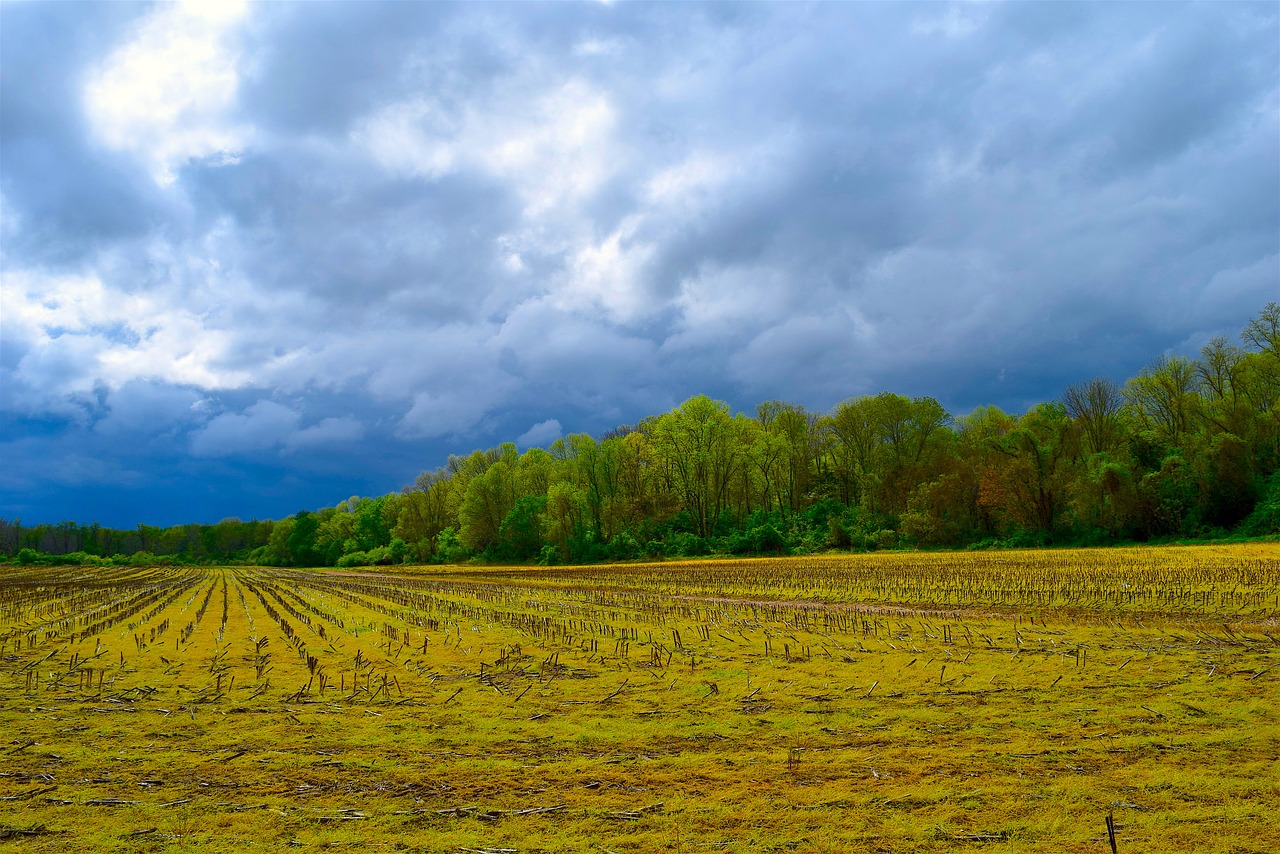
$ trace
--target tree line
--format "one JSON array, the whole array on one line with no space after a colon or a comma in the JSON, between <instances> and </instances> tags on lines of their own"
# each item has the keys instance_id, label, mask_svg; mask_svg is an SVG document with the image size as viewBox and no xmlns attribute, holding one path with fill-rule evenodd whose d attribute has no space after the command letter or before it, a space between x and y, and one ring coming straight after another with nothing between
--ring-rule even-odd
<instances>
[{"instance_id":1,"label":"tree line","mask_svg":"<svg viewBox=\"0 0 1280 854\"><path fill-rule=\"evenodd\" d=\"M521 453L513 443L450 458L397 494L361 499L275 521L238 521L121 531L70 522L24 528L18 521L0 520L0 552L25 561L239 562L301 566L349 566L409 562L589 562L719 554L805 553L827 549L1079 545L1280 534L1280 305L1270 302L1234 341L1214 338L1197 357L1163 356L1123 384L1100 378L1072 385L1057 399L1015 416L990 405L955 418L931 397L910 398L889 392L846 400L825 414L779 400L762 403L749 415L705 396L693 397L671 411L613 430L598 438L579 433Z\"/></svg>"}]
</instances>

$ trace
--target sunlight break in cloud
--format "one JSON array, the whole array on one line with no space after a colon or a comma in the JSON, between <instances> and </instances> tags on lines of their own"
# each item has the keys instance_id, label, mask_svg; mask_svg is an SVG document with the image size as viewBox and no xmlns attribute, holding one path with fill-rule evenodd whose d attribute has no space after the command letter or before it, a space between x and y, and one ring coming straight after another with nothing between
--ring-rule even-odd
<instances>
[{"instance_id":1,"label":"sunlight break in cloud","mask_svg":"<svg viewBox=\"0 0 1280 854\"><path fill-rule=\"evenodd\" d=\"M134 152L148 163L157 183L172 184L175 169L191 159L212 158L233 161L243 147L248 131L229 122L225 114L234 104L239 82L236 66L238 57L228 44L230 34L248 11L247 3L219 1L159 5L143 22L133 40L117 49L88 79L84 95L86 112L100 139L110 147Z\"/></svg>"},{"instance_id":2,"label":"sunlight break in cloud","mask_svg":"<svg viewBox=\"0 0 1280 854\"><path fill-rule=\"evenodd\" d=\"M468 168L508 182L524 201L526 217L537 218L587 198L618 168L613 138L616 122L615 110L606 94L582 80L572 79L535 94L523 91L523 84L493 93L461 111L448 111L430 97L420 95L392 104L368 116L352 134L352 141L387 172L430 179Z\"/></svg>"},{"instance_id":3,"label":"sunlight break in cloud","mask_svg":"<svg viewBox=\"0 0 1280 854\"><path fill-rule=\"evenodd\" d=\"M654 246L633 239L634 222L627 222L598 244L583 247L572 258L564 284L555 297L556 306L570 310L593 304L603 309L614 320L625 323L638 319L654 308L646 297L643 286L644 270L654 255Z\"/></svg>"},{"instance_id":4,"label":"sunlight break in cloud","mask_svg":"<svg viewBox=\"0 0 1280 854\"><path fill-rule=\"evenodd\" d=\"M55 398L62 395L87 393L100 383L114 390L135 379L154 380L209 389L226 389L242 386L250 380L247 372L223 369L219 364L235 346L228 332L206 328L203 319L186 308L168 305L154 296L126 293L110 288L94 275L55 277L19 270L5 272L3 288L6 338L28 346L13 375L37 397Z\"/></svg>"}]
</instances>

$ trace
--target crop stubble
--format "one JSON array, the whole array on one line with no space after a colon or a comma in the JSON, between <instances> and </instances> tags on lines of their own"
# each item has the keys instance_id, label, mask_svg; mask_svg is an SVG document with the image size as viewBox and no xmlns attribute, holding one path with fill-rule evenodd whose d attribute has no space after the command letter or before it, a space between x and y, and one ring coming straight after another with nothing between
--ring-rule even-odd
<instances>
[{"instance_id":1,"label":"crop stubble","mask_svg":"<svg viewBox=\"0 0 1280 854\"><path fill-rule=\"evenodd\" d=\"M1105 816L1113 814L1119 851L1280 851L1279 572L1274 546L1081 551L902 554L563 568L416 568L360 573L253 568L0 568L0 839L19 840L24 850L289 848L300 844L453 851L948 851L989 844L1003 851L1109 850Z\"/></svg>"}]
</instances>

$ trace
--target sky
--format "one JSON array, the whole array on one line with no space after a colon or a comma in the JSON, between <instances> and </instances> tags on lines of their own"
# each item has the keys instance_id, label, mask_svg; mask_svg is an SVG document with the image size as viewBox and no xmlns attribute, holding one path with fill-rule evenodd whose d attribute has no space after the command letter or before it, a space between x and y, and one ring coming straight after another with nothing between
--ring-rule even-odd
<instances>
[{"instance_id":1,"label":"sky","mask_svg":"<svg viewBox=\"0 0 1280 854\"><path fill-rule=\"evenodd\" d=\"M117 527L276 517L396 490L455 454L508 442L541 447L570 432L598 434L707 394L742 412L775 398L823 412L847 398L887 391L934 397L957 416L985 404L1019 413L1085 378L1129 378L1164 353L1193 355L1214 335L1233 337L1280 292L1280 8L1274 3L713 3L356 3L170 4L0 2L0 516L30 524L68 519Z\"/></svg>"}]
</instances>

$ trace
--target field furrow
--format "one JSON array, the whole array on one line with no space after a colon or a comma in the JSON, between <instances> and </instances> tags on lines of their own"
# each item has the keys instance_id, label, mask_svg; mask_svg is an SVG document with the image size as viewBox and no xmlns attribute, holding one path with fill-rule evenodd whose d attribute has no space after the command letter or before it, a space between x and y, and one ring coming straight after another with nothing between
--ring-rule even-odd
<instances>
[{"instance_id":1,"label":"field furrow","mask_svg":"<svg viewBox=\"0 0 1280 854\"><path fill-rule=\"evenodd\" d=\"M565 568L398 568L355 573L250 567L2 570L0 583L0 832L30 850L271 849L316 845L437 851L953 851L979 844L1009 851L1105 850L1107 814L1114 816L1119 851L1280 851L1280 626L1280 568L1273 550L1219 548L908 555Z\"/></svg>"}]
</instances>

